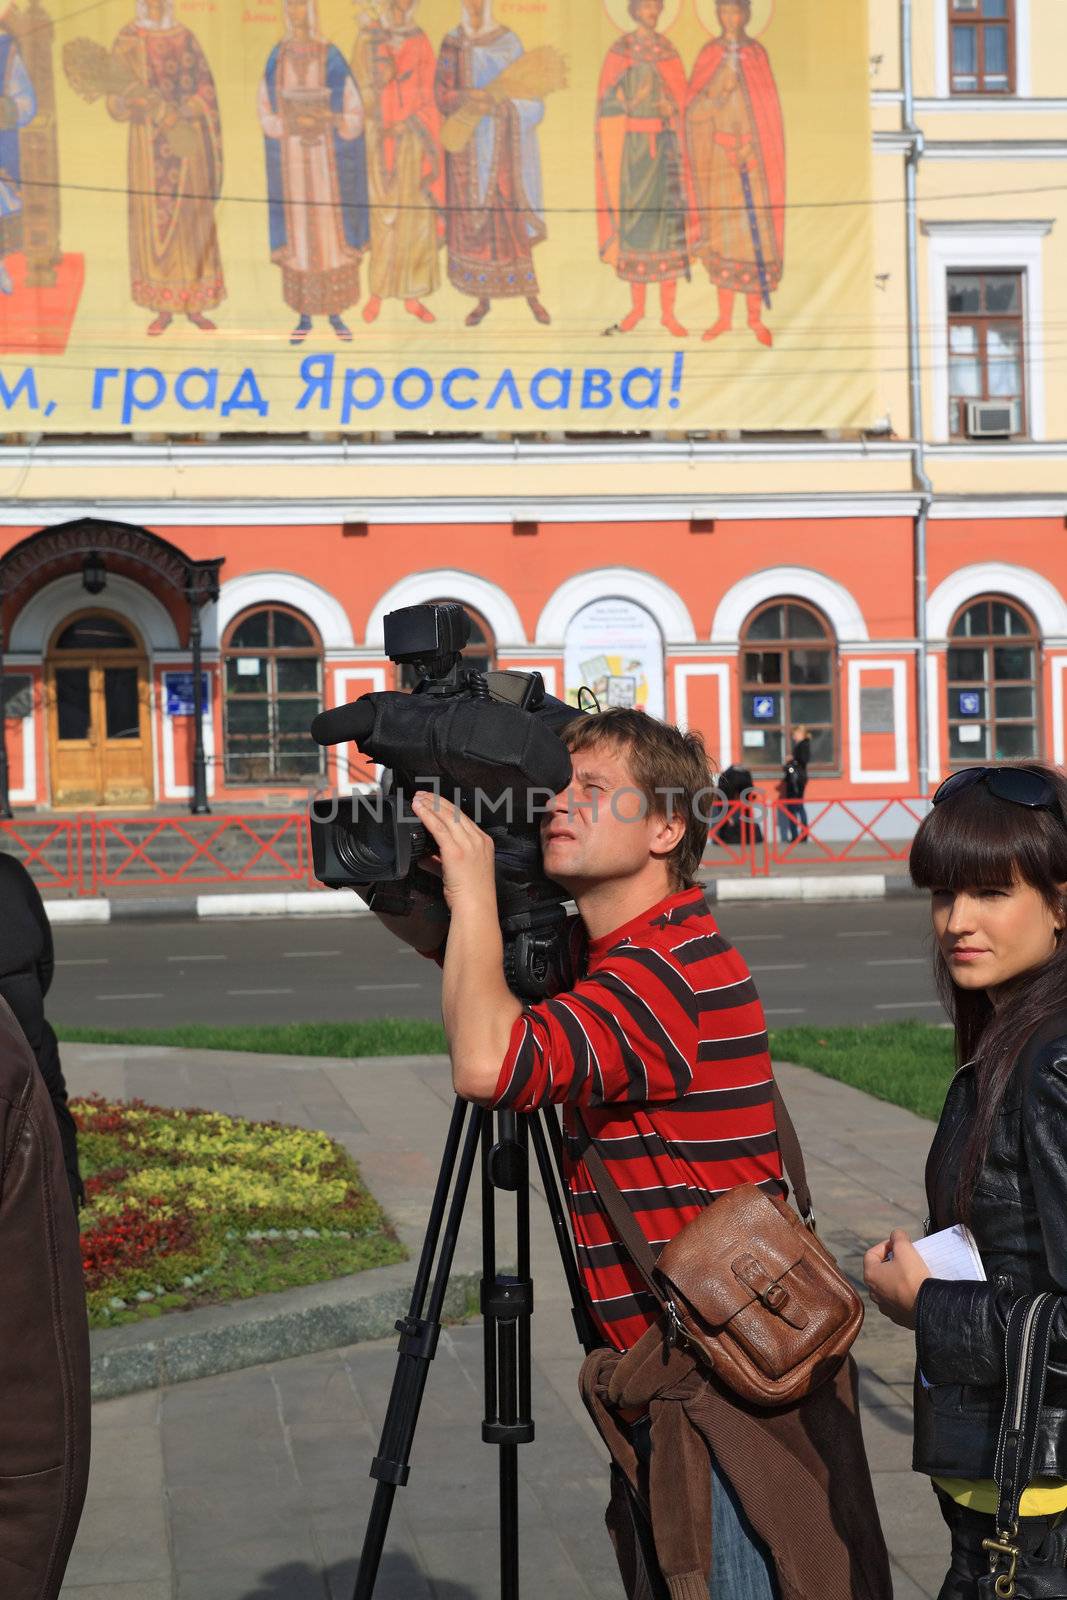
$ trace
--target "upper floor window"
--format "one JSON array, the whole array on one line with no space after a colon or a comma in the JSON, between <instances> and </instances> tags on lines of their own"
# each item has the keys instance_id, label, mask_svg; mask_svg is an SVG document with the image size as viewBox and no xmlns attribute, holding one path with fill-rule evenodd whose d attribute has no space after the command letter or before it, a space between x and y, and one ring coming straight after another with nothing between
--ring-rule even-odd
<instances>
[{"instance_id":1,"label":"upper floor window","mask_svg":"<svg viewBox=\"0 0 1067 1600\"><path fill-rule=\"evenodd\" d=\"M949 762L956 766L1034 758L1039 751L1037 660L1038 640L1035 624L1019 606L999 596L970 601L951 624L947 662Z\"/></svg>"},{"instance_id":2,"label":"upper floor window","mask_svg":"<svg viewBox=\"0 0 1067 1600\"><path fill-rule=\"evenodd\" d=\"M324 751L310 739L309 725L322 708L322 646L307 620L288 608L268 606L245 613L229 629L223 644L224 687L225 777L231 783L271 782L296 785L324 771Z\"/></svg>"},{"instance_id":3,"label":"upper floor window","mask_svg":"<svg viewBox=\"0 0 1067 1600\"><path fill-rule=\"evenodd\" d=\"M1001 406L1009 412L1010 434L1017 437L1027 432L1023 307L1024 275L1019 271L952 271L947 278L949 364L949 435L961 438L982 434L981 419L971 403L984 401Z\"/></svg>"},{"instance_id":4,"label":"upper floor window","mask_svg":"<svg viewBox=\"0 0 1067 1600\"><path fill-rule=\"evenodd\" d=\"M1014 39L1015 35L1014 0L948 0L951 56L951 91L958 95L1006 95L1015 93Z\"/></svg>"},{"instance_id":5,"label":"upper floor window","mask_svg":"<svg viewBox=\"0 0 1067 1600\"><path fill-rule=\"evenodd\" d=\"M828 769L834 767L837 745L836 641L826 620L813 608L799 601L783 600L766 604L750 616L741 639L742 764L761 771L777 770L792 752L792 729L805 724L811 740L810 767Z\"/></svg>"},{"instance_id":6,"label":"upper floor window","mask_svg":"<svg viewBox=\"0 0 1067 1600\"><path fill-rule=\"evenodd\" d=\"M461 653L461 670L484 673L495 668L495 640L488 624L473 608L464 604L463 608L471 623L470 638ZM405 663L397 668L397 684L400 689L412 690L418 681L418 673L413 665ZM439 598L431 604L463 603Z\"/></svg>"}]
</instances>

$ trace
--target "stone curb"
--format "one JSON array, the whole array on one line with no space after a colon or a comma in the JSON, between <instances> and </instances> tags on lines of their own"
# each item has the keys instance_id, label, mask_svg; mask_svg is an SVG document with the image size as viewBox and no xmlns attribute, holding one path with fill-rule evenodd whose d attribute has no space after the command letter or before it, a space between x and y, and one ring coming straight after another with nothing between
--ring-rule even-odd
<instances>
[{"instance_id":1,"label":"stone curb","mask_svg":"<svg viewBox=\"0 0 1067 1600\"><path fill-rule=\"evenodd\" d=\"M90 1336L92 1399L103 1400L329 1349L393 1336L397 1319L409 1311L414 1267L411 1262L372 1269L354 1276L220 1306L166 1314L162 1317L111 1329L95 1330ZM443 1319L461 1321L480 1282L480 1272L454 1273L444 1299Z\"/></svg>"},{"instance_id":2,"label":"stone curb","mask_svg":"<svg viewBox=\"0 0 1067 1600\"><path fill-rule=\"evenodd\" d=\"M343 917L365 914L370 910L355 894L343 896L321 891L203 895L173 898L135 897L118 899L44 900L51 923L69 925L131 920L211 920L228 918L310 916ZM881 899L907 897L917 893L906 874L870 874L710 879L703 884L710 900L727 901L789 900L802 902Z\"/></svg>"}]
</instances>

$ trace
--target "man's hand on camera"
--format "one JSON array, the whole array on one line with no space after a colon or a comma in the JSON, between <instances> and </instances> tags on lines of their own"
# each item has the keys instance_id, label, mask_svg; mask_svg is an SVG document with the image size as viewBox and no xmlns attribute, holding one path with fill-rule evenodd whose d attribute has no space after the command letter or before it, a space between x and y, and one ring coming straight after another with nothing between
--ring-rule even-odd
<instances>
[{"instance_id":1,"label":"man's hand on camera","mask_svg":"<svg viewBox=\"0 0 1067 1600\"><path fill-rule=\"evenodd\" d=\"M413 810L436 845L445 897L451 916L443 970L442 1011L452 1062L454 1087L459 1095L485 1105L493 1101L515 1023L523 1009L508 988L503 975L503 945L497 910L493 845L488 835L455 806L435 795L420 791L412 799Z\"/></svg>"},{"instance_id":2,"label":"man's hand on camera","mask_svg":"<svg viewBox=\"0 0 1067 1600\"><path fill-rule=\"evenodd\" d=\"M419 791L413 796L412 807L419 820L436 844L446 902L453 916L459 906L486 910L496 920L495 851L490 837L454 804L433 793Z\"/></svg>"}]
</instances>

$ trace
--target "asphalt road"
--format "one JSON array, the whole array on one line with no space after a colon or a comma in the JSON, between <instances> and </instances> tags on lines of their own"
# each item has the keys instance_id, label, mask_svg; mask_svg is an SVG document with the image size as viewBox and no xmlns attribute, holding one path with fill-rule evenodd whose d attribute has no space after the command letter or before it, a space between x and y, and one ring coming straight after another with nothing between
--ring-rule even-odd
<instances>
[{"instance_id":1,"label":"asphalt road","mask_svg":"<svg viewBox=\"0 0 1067 1600\"><path fill-rule=\"evenodd\" d=\"M105 1027L158 1027L185 1023L234 1024L383 1017L438 1017L440 979L436 966L396 942L370 917L332 918L316 917L233 921L131 922L55 929L57 972L47 1007L53 1022ZM774 902L719 906L716 917L722 930L746 955L772 1025L854 1023L906 1018L944 1021L930 977L928 913L922 900L792 904Z\"/></svg>"}]
</instances>

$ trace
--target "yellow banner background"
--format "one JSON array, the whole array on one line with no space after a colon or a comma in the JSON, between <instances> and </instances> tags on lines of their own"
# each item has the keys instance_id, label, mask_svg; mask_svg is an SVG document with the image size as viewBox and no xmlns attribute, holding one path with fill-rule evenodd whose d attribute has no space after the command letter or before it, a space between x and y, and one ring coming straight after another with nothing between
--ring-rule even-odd
<instances>
[{"instance_id":1,"label":"yellow banner background","mask_svg":"<svg viewBox=\"0 0 1067 1600\"><path fill-rule=\"evenodd\" d=\"M205 313L218 327L202 331L180 313L158 337L146 333L157 312L131 299L128 125L113 120L104 97L89 104L73 90L64 69L64 45L85 37L110 49L135 12L134 0L51 0L63 257L83 262L84 285L64 312L62 287L31 288L20 280L19 255L8 257L16 292L0 296L0 429L71 433L255 431L722 429L770 430L865 426L874 419L870 141L866 6L857 0L756 0L750 25L769 58L782 108L785 154L784 264L780 283L759 315L774 344L763 345L749 326L746 296L737 294L731 329L709 343L701 337L721 313L716 291L698 260L678 284L674 313L688 335L675 338L662 327L658 283L648 283L646 316L630 333L617 331L631 304L631 287L599 256L594 115L604 57L629 21L622 0L496 0L494 22L515 31L526 50L553 44L566 59L567 85L547 95L538 133L547 237L532 249L540 299L552 322L539 324L523 296L496 299L477 328L464 323L476 301L448 282L446 246L440 244L440 285L423 301L436 320L425 324L389 298L373 325L363 321L370 263L364 254L359 302L341 313L354 338L343 343L319 311L302 346L290 345L298 313L283 301L282 274L270 255L264 141L256 103L268 55L286 31L280 0L177 0L176 21L192 30L212 71L219 99L224 166L222 194L214 212L226 297ZM669 0L660 25L689 76L701 47L720 31L713 0ZM318 0L318 30L351 62L358 29L358 10L344 0ZM436 53L460 17L459 0L421 0L413 15ZM69 338L61 353L33 349L45 323L69 315ZM478 373L453 380L446 405L441 384L457 367Z\"/></svg>"}]
</instances>

